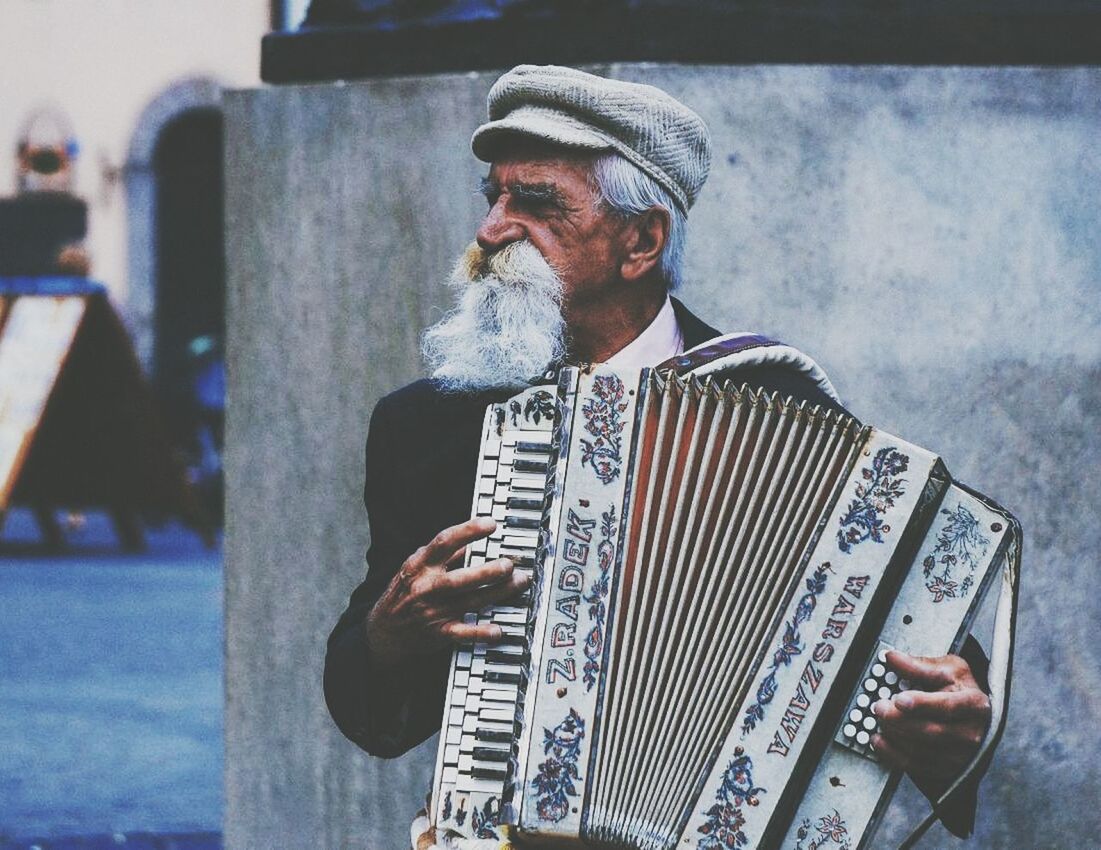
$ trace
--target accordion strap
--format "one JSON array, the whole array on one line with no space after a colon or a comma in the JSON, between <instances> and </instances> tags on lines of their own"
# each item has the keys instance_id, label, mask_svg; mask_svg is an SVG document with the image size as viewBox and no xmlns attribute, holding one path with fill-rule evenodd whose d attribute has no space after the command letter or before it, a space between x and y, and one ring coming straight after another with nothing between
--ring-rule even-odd
<instances>
[{"instance_id":1,"label":"accordion strap","mask_svg":"<svg viewBox=\"0 0 1101 850\"><path fill-rule=\"evenodd\" d=\"M693 348L660 364L657 369L671 369L681 375L693 374L700 376L750 367L770 366L788 369L805 375L833 400L841 403L836 390L823 369L810 357L798 349L762 335L746 332L738 332L717 337Z\"/></svg>"},{"instance_id":2,"label":"accordion strap","mask_svg":"<svg viewBox=\"0 0 1101 850\"><path fill-rule=\"evenodd\" d=\"M899 850L911 848L940 817L942 809L957 791L988 766L995 748L1005 730L1012 672L1019 588L1021 540L1019 530L1015 530L1011 536L1005 559L994 625L990 664L988 674L990 691L991 717L989 729L976 755L952 784L933 805L932 811L899 846Z\"/></svg>"}]
</instances>

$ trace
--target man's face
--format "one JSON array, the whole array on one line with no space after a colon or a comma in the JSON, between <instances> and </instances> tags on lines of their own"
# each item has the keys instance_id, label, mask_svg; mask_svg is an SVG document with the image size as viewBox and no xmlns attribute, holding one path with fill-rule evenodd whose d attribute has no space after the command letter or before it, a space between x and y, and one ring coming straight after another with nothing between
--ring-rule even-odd
<instances>
[{"instance_id":1,"label":"man's face","mask_svg":"<svg viewBox=\"0 0 1101 850\"><path fill-rule=\"evenodd\" d=\"M513 243L528 240L558 273L563 285L563 308L569 325L572 312L584 309L585 303L619 280L623 222L599 203L590 181L590 160L583 158L564 157L536 147L499 159L493 163L482 187L490 207L477 232L477 242L487 254L492 254Z\"/></svg>"},{"instance_id":2,"label":"man's face","mask_svg":"<svg viewBox=\"0 0 1101 850\"><path fill-rule=\"evenodd\" d=\"M495 387L518 387L568 353L575 330L600 324L607 312L599 299L622 296L619 251L623 242L624 221L607 211L590 184L590 159L543 147L524 146L495 161L482 187L490 207L477 233L477 241L459 259L448 283L458 296L457 306L423 335L422 349L430 373L447 389L466 391Z\"/></svg>"}]
</instances>

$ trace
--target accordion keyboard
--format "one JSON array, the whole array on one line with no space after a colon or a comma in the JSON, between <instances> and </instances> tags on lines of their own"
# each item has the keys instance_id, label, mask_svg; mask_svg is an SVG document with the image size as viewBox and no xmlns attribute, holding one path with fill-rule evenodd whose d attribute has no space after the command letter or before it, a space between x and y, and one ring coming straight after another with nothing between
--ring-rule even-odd
<instances>
[{"instance_id":1,"label":"accordion keyboard","mask_svg":"<svg viewBox=\"0 0 1101 850\"><path fill-rule=\"evenodd\" d=\"M528 622L531 616L530 591L523 598L466 615L467 622L499 625L504 638L495 645L476 643L457 652L449 690L434 797L437 825L477 837L480 825L496 819L507 794L506 783L515 773L514 742L521 724L529 661ZM548 467L552 460L551 441L552 415L534 416L504 405L492 407L486 417L473 515L497 520L497 528L489 537L470 545L464 567L503 557L510 558L516 570L533 573L542 525Z\"/></svg>"}]
</instances>

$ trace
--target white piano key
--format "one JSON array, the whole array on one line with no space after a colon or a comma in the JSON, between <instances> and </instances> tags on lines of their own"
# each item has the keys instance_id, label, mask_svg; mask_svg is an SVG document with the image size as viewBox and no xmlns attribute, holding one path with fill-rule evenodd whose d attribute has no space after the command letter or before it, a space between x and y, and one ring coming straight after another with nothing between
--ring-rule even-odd
<instances>
[{"instance_id":1,"label":"white piano key","mask_svg":"<svg viewBox=\"0 0 1101 850\"><path fill-rule=\"evenodd\" d=\"M484 706L479 709L477 714L480 719L486 721L509 722L514 722L515 718L515 708Z\"/></svg>"},{"instance_id":2,"label":"white piano key","mask_svg":"<svg viewBox=\"0 0 1101 850\"><path fill-rule=\"evenodd\" d=\"M493 796L499 797L503 789L503 782L494 780L477 779L469 775L464 775L461 767L458 772L459 776L456 780L455 787L465 792L472 793L481 792ZM475 806L468 806L468 811L479 807Z\"/></svg>"},{"instance_id":3,"label":"white piano key","mask_svg":"<svg viewBox=\"0 0 1101 850\"><path fill-rule=\"evenodd\" d=\"M546 476L523 472L511 472L508 478L509 485L515 490L534 491L541 493L545 490L546 484Z\"/></svg>"}]
</instances>

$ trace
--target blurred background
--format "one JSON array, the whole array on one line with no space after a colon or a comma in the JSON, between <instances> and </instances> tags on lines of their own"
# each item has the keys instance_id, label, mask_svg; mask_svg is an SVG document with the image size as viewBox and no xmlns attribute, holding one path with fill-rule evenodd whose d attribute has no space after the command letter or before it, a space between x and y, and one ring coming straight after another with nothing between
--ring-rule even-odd
<instances>
[{"instance_id":1,"label":"blurred background","mask_svg":"<svg viewBox=\"0 0 1101 850\"><path fill-rule=\"evenodd\" d=\"M324 639L363 572L362 445L373 402L421 373L417 337L450 301L441 283L482 212L472 187L483 171L467 147L496 73L520 62L555 62L662 86L703 114L716 140L712 178L693 214L684 300L715 325L766 331L814 353L858 415L943 453L953 471L1020 514L1027 538L1019 672L1008 736L983 787L975 847L1101 847L1097 807L1066 817L1067 800L1093 799L1101 788L1095 593L1101 482L1087 473L1101 462L1101 253L1095 227L1101 212L1101 4L1095 0L907 2L741 0L0 0L0 849L100 848L399 848L432 773L433 740L393 764L371 759L338 735L319 691ZM924 809L920 795L904 786L877 841L888 847ZM919 846L956 846L938 827Z\"/></svg>"},{"instance_id":2,"label":"blurred background","mask_svg":"<svg viewBox=\"0 0 1101 850\"><path fill-rule=\"evenodd\" d=\"M225 376L222 91L259 83L260 38L296 13L293 5L257 0L169 2L3 0L0 4L0 303L0 687L0 846L54 848L108 846L204 848L221 847L223 809L222 442Z\"/></svg>"}]
</instances>

